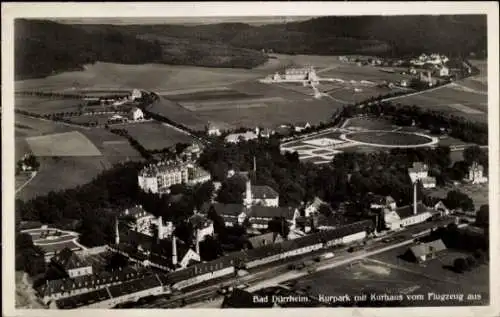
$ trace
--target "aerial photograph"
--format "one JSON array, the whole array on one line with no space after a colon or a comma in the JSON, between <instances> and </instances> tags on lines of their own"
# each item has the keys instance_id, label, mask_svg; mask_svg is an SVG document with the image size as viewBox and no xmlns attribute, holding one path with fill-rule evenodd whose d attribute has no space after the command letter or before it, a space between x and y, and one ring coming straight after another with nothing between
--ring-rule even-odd
<instances>
[{"instance_id":1,"label":"aerial photograph","mask_svg":"<svg viewBox=\"0 0 500 317\"><path fill-rule=\"evenodd\" d=\"M63 310L93 308L109 309L208 308L390 307L490 306L490 294L487 15L394 15L177 18L17 18L14 22L15 229L15 309Z\"/></svg>"}]
</instances>

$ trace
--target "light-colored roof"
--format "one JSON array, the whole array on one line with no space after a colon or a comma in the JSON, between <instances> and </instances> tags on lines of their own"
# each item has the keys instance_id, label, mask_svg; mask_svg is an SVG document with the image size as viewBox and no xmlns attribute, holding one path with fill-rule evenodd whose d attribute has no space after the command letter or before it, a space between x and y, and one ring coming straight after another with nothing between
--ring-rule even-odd
<instances>
[{"instance_id":1,"label":"light-colored roof","mask_svg":"<svg viewBox=\"0 0 500 317\"><path fill-rule=\"evenodd\" d=\"M279 194L272 188L269 186L266 185L262 186L253 186L251 187L252 197L258 199L274 199L279 197Z\"/></svg>"},{"instance_id":2,"label":"light-colored roof","mask_svg":"<svg viewBox=\"0 0 500 317\"><path fill-rule=\"evenodd\" d=\"M420 257L428 255L434 252L438 252L441 251L446 250L446 246L445 245L441 239L439 239L434 241L426 243L423 243L410 247L411 252L413 253L416 258L420 258Z\"/></svg>"}]
</instances>

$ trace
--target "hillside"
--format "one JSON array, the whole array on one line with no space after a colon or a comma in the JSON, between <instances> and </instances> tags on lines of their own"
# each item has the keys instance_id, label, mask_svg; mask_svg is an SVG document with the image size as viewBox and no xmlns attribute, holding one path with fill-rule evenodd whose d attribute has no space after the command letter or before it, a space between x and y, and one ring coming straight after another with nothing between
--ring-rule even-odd
<instances>
[{"instance_id":1,"label":"hillside","mask_svg":"<svg viewBox=\"0 0 500 317\"><path fill-rule=\"evenodd\" d=\"M62 71L80 69L83 64L99 61L130 64L153 63L215 67L253 68L265 62L268 58L261 50L271 50L277 53L326 55L349 54L361 54L385 56L415 55L424 52L440 52L452 56L466 56L472 52L479 58L485 58L487 42L486 16L393 16L321 17L299 22L256 26L242 23L227 23L196 25L111 25L89 24L68 25L48 21L16 20L16 77L21 78L45 76Z\"/></svg>"}]
</instances>

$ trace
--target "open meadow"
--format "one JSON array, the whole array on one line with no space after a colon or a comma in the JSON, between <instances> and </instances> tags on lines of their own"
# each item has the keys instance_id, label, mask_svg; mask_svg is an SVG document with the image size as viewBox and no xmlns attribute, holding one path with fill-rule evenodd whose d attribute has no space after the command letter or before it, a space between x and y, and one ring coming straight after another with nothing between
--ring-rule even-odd
<instances>
[{"instance_id":1,"label":"open meadow","mask_svg":"<svg viewBox=\"0 0 500 317\"><path fill-rule=\"evenodd\" d=\"M173 146L177 143L191 143L193 140L191 136L174 128L158 122L146 122L142 123L136 123L124 125L120 127L128 131L129 135L136 140L145 148L148 150L159 150L168 147Z\"/></svg>"},{"instance_id":2,"label":"open meadow","mask_svg":"<svg viewBox=\"0 0 500 317\"><path fill-rule=\"evenodd\" d=\"M46 97L32 96L15 96L15 108L21 110L27 111L43 115L48 114L64 112L74 112L79 110L79 105L84 104L84 101L80 99L59 99Z\"/></svg>"},{"instance_id":3,"label":"open meadow","mask_svg":"<svg viewBox=\"0 0 500 317\"><path fill-rule=\"evenodd\" d=\"M306 287L310 289L310 293L316 295L334 295L341 296L345 294L352 296L364 293L372 294L415 295L424 295L424 299L418 302L418 306L457 306L466 304L483 305L488 303L488 267L484 265L463 274L457 274L443 266L450 265L456 257L465 255L461 251L453 250L446 250L438 254L435 259L430 260L421 265L400 259L399 256L406 251L408 247L403 247L382 253L348 265L315 273L299 280L296 287L301 288ZM428 293L447 294L481 294L483 299L471 302L447 301L427 301ZM416 301L404 300L400 306L414 306Z\"/></svg>"}]
</instances>

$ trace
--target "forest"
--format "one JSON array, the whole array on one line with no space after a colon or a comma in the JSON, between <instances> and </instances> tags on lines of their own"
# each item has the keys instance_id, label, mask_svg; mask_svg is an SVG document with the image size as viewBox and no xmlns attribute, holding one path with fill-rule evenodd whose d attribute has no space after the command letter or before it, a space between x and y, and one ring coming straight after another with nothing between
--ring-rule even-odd
<instances>
[{"instance_id":1,"label":"forest","mask_svg":"<svg viewBox=\"0 0 500 317\"><path fill-rule=\"evenodd\" d=\"M19 19L15 21L15 71L16 79L43 77L65 71L82 70L84 65L98 61L128 64L157 63L211 67L252 68L262 64L268 60L267 52L290 54L334 55L345 54L360 54L399 58L427 53L438 52L453 57L466 57L485 58L487 38L486 27L486 16L469 15L465 16L338 16L320 17L305 21L257 26L241 23L225 23L189 26L181 25L111 25L89 24L68 25L46 20L31 20Z\"/></svg>"}]
</instances>

